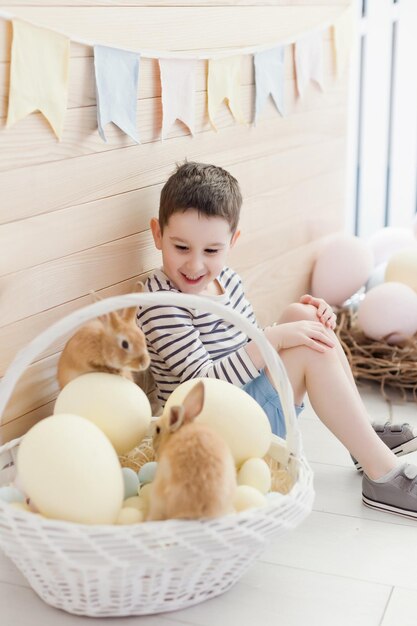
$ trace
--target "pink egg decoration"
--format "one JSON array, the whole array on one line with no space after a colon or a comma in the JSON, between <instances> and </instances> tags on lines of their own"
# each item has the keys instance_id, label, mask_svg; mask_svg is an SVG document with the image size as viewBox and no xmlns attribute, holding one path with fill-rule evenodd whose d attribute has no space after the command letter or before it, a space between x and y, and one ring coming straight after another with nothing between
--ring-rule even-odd
<instances>
[{"instance_id":1,"label":"pink egg decoration","mask_svg":"<svg viewBox=\"0 0 417 626\"><path fill-rule=\"evenodd\" d=\"M386 261L391 257L391 255L402 249L412 247L416 245L416 241L413 235L412 230L408 228L390 227L386 227L377 231L368 238L368 243L373 252L375 267Z\"/></svg>"},{"instance_id":2,"label":"pink egg decoration","mask_svg":"<svg viewBox=\"0 0 417 626\"><path fill-rule=\"evenodd\" d=\"M409 286L395 282L386 282L370 290L365 296L358 309L358 325L367 337L379 341L383 340L390 344L395 344L406 338L413 336L417 331L417 295Z\"/></svg>"},{"instance_id":3,"label":"pink egg decoration","mask_svg":"<svg viewBox=\"0 0 417 626\"><path fill-rule=\"evenodd\" d=\"M367 243L353 235L340 234L331 238L320 252L313 269L312 280L312 294L325 300L331 305L339 306L354 294L367 282L373 267L373 255Z\"/></svg>"}]
</instances>

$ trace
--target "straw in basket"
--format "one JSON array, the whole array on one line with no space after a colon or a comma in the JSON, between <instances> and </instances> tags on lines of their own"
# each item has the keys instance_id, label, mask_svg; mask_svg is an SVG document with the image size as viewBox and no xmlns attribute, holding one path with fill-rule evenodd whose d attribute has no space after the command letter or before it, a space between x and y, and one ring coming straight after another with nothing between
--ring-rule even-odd
<instances>
[{"instance_id":1,"label":"straw in basket","mask_svg":"<svg viewBox=\"0 0 417 626\"><path fill-rule=\"evenodd\" d=\"M282 399L287 431L286 441L273 435L268 457L272 469L273 487L279 487L280 477L285 475L289 484L288 493L268 499L268 504L264 507L209 520L146 522L129 526L85 525L45 518L17 509L0 500L0 546L23 574L34 590L46 603L74 614L100 617L151 614L184 608L223 593L233 585L263 551L271 537L280 535L296 527L311 511L313 499L312 472L304 457L293 404L293 394L281 361L261 332L241 316L208 298L174 293L141 293L124 295L96 302L65 317L38 336L16 356L0 384L0 417L19 378L29 364L55 340L95 317L125 307L161 304L202 309L218 315L247 334L259 347ZM0 486L8 484L15 478L19 438L0 447Z\"/></svg>"}]
</instances>

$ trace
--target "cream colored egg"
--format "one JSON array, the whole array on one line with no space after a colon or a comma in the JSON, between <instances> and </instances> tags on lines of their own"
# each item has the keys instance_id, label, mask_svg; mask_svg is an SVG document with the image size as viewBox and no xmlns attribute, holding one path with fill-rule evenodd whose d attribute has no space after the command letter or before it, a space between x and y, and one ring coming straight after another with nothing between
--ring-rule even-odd
<instances>
[{"instance_id":1,"label":"cream colored egg","mask_svg":"<svg viewBox=\"0 0 417 626\"><path fill-rule=\"evenodd\" d=\"M233 503L234 509L238 512L249 509L254 508L259 508L266 505L267 501L264 495L254 487L246 485L239 485L236 489L235 494L233 499Z\"/></svg>"},{"instance_id":2,"label":"cream colored egg","mask_svg":"<svg viewBox=\"0 0 417 626\"><path fill-rule=\"evenodd\" d=\"M137 510L144 511L147 507L147 502L144 498L137 496L133 496L128 498L123 502L123 508L127 507L130 508L136 508Z\"/></svg>"},{"instance_id":3,"label":"cream colored egg","mask_svg":"<svg viewBox=\"0 0 417 626\"><path fill-rule=\"evenodd\" d=\"M203 409L197 420L210 426L228 443L237 467L250 457L263 457L269 449L271 438L271 429L269 421L265 413L258 403L242 389L219 379L203 378L189 380L179 385L169 397L164 408L164 415L168 414L170 407L181 403L185 396L198 381L202 380L205 390L205 396Z\"/></svg>"},{"instance_id":4,"label":"cream colored egg","mask_svg":"<svg viewBox=\"0 0 417 626\"><path fill-rule=\"evenodd\" d=\"M127 507L123 507L119 513L118 518L117 516L116 524L122 525L126 525L130 524L139 523L143 521L144 517L142 512L135 508Z\"/></svg>"},{"instance_id":5,"label":"cream colored egg","mask_svg":"<svg viewBox=\"0 0 417 626\"><path fill-rule=\"evenodd\" d=\"M131 381L121 376L105 373L88 373L74 379L63 388L56 401L54 413L70 413L83 416L98 426L108 437L119 454L127 453L140 443L147 431L151 421L151 409L149 401L142 389Z\"/></svg>"},{"instance_id":6,"label":"cream colored egg","mask_svg":"<svg viewBox=\"0 0 417 626\"><path fill-rule=\"evenodd\" d=\"M139 496L145 503L146 508L149 504L151 497L152 487L152 483L147 483L149 484L146 484L141 487L140 488L138 492Z\"/></svg>"},{"instance_id":7,"label":"cream colored egg","mask_svg":"<svg viewBox=\"0 0 417 626\"><path fill-rule=\"evenodd\" d=\"M263 459L257 458L251 458L244 462L237 475L237 481L239 485L246 485L254 487L262 493L265 494L271 489L271 473L268 464Z\"/></svg>"},{"instance_id":8,"label":"cream colored egg","mask_svg":"<svg viewBox=\"0 0 417 626\"><path fill-rule=\"evenodd\" d=\"M417 292L417 245L414 245L414 248L403 250L390 257L387 266L385 274L385 282L398 282L407 285Z\"/></svg>"},{"instance_id":9,"label":"cream colored egg","mask_svg":"<svg viewBox=\"0 0 417 626\"><path fill-rule=\"evenodd\" d=\"M18 450L17 463L18 474L25 491L39 512L47 517L87 524L110 524L114 523L122 506L124 491L122 472L116 452L108 439L98 427L88 420L77 415L61 414L43 419L30 429L23 438Z\"/></svg>"}]
</instances>

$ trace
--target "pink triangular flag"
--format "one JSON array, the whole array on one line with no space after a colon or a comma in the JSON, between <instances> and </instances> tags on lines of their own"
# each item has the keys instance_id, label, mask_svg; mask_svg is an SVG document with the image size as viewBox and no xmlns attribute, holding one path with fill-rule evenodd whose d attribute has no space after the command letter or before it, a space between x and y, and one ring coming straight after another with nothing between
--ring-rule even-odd
<instances>
[{"instance_id":1,"label":"pink triangular flag","mask_svg":"<svg viewBox=\"0 0 417 626\"><path fill-rule=\"evenodd\" d=\"M189 129L194 136L195 114L195 60L167 59L159 59L161 79L163 120L162 129L162 138L164 139L173 123L178 119L184 123Z\"/></svg>"},{"instance_id":2,"label":"pink triangular flag","mask_svg":"<svg viewBox=\"0 0 417 626\"><path fill-rule=\"evenodd\" d=\"M323 90L323 32L319 31L308 35L299 40L295 44L295 60L296 72L297 88L300 98L303 94L306 86L311 80L315 81Z\"/></svg>"}]
</instances>

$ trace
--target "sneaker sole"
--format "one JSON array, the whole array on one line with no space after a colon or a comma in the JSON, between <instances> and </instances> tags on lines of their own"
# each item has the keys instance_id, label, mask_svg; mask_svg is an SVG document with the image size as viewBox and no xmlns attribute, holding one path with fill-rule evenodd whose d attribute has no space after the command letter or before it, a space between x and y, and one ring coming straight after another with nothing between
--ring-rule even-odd
<instances>
[{"instance_id":1,"label":"sneaker sole","mask_svg":"<svg viewBox=\"0 0 417 626\"><path fill-rule=\"evenodd\" d=\"M362 493L362 500L365 506L367 506L372 509L391 513L414 520L417 519L417 511L412 511L392 506L384 503L378 502L368 498Z\"/></svg>"},{"instance_id":2,"label":"sneaker sole","mask_svg":"<svg viewBox=\"0 0 417 626\"><path fill-rule=\"evenodd\" d=\"M401 444L395 448L391 449L394 454L399 457L416 451L417 449L417 437L414 438L403 444ZM354 465L358 472L364 471L362 467L357 461Z\"/></svg>"}]
</instances>

